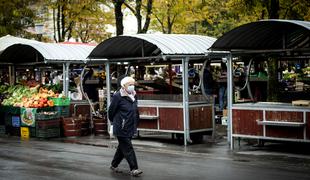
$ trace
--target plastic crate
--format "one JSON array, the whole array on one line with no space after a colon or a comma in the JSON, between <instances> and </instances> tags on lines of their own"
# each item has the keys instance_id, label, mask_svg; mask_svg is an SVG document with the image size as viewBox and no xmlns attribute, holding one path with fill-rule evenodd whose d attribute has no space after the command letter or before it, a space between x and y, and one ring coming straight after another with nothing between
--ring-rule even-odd
<instances>
[{"instance_id":1,"label":"plastic crate","mask_svg":"<svg viewBox=\"0 0 310 180\"><path fill-rule=\"evenodd\" d=\"M30 137L36 137L36 128L34 127L29 127L30 135Z\"/></svg>"},{"instance_id":2,"label":"plastic crate","mask_svg":"<svg viewBox=\"0 0 310 180\"><path fill-rule=\"evenodd\" d=\"M20 120L20 116L13 115L11 119L12 119L12 126L15 127L20 127L21 123Z\"/></svg>"},{"instance_id":3,"label":"plastic crate","mask_svg":"<svg viewBox=\"0 0 310 180\"><path fill-rule=\"evenodd\" d=\"M5 125L0 125L0 136L3 135L7 134L6 133L6 129Z\"/></svg>"},{"instance_id":4,"label":"plastic crate","mask_svg":"<svg viewBox=\"0 0 310 180\"><path fill-rule=\"evenodd\" d=\"M12 136L20 136L21 132L20 134L20 127L18 127L6 126L7 130L6 128L8 134Z\"/></svg>"},{"instance_id":5,"label":"plastic crate","mask_svg":"<svg viewBox=\"0 0 310 180\"><path fill-rule=\"evenodd\" d=\"M60 137L60 128L52 128L48 129L36 129L36 137L41 138L49 138L56 137Z\"/></svg>"},{"instance_id":6,"label":"plastic crate","mask_svg":"<svg viewBox=\"0 0 310 180\"><path fill-rule=\"evenodd\" d=\"M37 120L36 123L36 128L37 130L42 129L58 128L60 127L60 120L58 119L55 119L51 120Z\"/></svg>"},{"instance_id":7,"label":"plastic crate","mask_svg":"<svg viewBox=\"0 0 310 180\"><path fill-rule=\"evenodd\" d=\"M55 105L54 110L58 112L59 117L69 117L70 115L70 107L68 106L56 106Z\"/></svg>"},{"instance_id":8,"label":"plastic crate","mask_svg":"<svg viewBox=\"0 0 310 180\"><path fill-rule=\"evenodd\" d=\"M70 99L68 98L50 98L50 101L51 99L54 103L54 106L69 106L70 104Z\"/></svg>"},{"instance_id":9,"label":"plastic crate","mask_svg":"<svg viewBox=\"0 0 310 180\"><path fill-rule=\"evenodd\" d=\"M45 107L41 108L35 108L37 109L36 112L50 112L54 111L54 108L52 107Z\"/></svg>"},{"instance_id":10,"label":"plastic crate","mask_svg":"<svg viewBox=\"0 0 310 180\"><path fill-rule=\"evenodd\" d=\"M5 125L5 113L1 112L0 113L0 125Z\"/></svg>"},{"instance_id":11,"label":"plastic crate","mask_svg":"<svg viewBox=\"0 0 310 180\"><path fill-rule=\"evenodd\" d=\"M12 126L12 115L8 114L10 113L5 113L4 120L6 126Z\"/></svg>"},{"instance_id":12,"label":"plastic crate","mask_svg":"<svg viewBox=\"0 0 310 180\"><path fill-rule=\"evenodd\" d=\"M43 111L41 112L37 112L35 115L35 119L38 120L50 120L59 118L59 113L57 111L53 111L45 112L47 111Z\"/></svg>"},{"instance_id":13,"label":"plastic crate","mask_svg":"<svg viewBox=\"0 0 310 180\"><path fill-rule=\"evenodd\" d=\"M6 106L1 106L0 109L1 112L3 112L7 113L11 115L19 115L20 113L20 107Z\"/></svg>"}]
</instances>

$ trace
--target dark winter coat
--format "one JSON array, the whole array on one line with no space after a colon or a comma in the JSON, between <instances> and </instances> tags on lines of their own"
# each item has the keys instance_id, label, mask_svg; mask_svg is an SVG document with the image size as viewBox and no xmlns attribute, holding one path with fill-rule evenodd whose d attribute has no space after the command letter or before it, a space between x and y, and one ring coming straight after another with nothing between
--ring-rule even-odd
<instances>
[{"instance_id":1,"label":"dark winter coat","mask_svg":"<svg viewBox=\"0 0 310 180\"><path fill-rule=\"evenodd\" d=\"M113 126L113 132L114 136L125 137L132 137L136 132L139 119L139 115L137 103L137 99L136 95L134 101L129 97L118 91L118 92L114 94L108 111L108 116Z\"/></svg>"},{"instance_id":2,"label":"dark winter coat","mask_svg":"<svg viewBox=\"0 0 310 180\"><path fill-rule=\"evenodd\" d=\"M212 75L212 74L206 67L203 72L203 78L204 82L203 82L205 93L208 95L212 95L214 92L214 81Z\"/></svg>"}]
</instances>

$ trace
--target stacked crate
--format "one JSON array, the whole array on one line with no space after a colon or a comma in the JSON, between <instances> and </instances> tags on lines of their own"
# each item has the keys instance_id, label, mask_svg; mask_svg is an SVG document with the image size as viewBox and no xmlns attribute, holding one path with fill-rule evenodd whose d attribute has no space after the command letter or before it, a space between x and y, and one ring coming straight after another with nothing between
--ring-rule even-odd
<instances>
[{"instance_id":1,"label":"stacked crate","mask_svg":"<svg viewBox=\"0 0 310 180\"><path fill-rule=\"evenodd\" d=\"M74 137L81 136L81 124L80 120L76 117L63 117L62 120L62 128L63 136L68 137Z\"/></svg>"},{"instance_id":2,"label":"stacked crate","mask_svg":"<svg viewBox=\"0 0 310 180\"><path fill-rule=\"evenodd\" d=\"M81 126L81 136L85 136L90 135L91 131L90 127L91 127L90 121L90 117L88 115L84 116L80 115L79 118Z\"/></svg>"},{"instance_id":3,"label":"stacked crate","mask_svg":"<svg viewBox=\"0 0 310 180\"><path fill-rule=\"evenodd\" d=\"M36 114L36 123L35 127L36 137L41 138L45 138L60 137L60 123L59 116L57 111L53 111L49 112L40 112Z\"/></svg>"},{"instance_id":4,"label":"stacked crate","mask_svg":"<svg viewBox=\"0 0 310 180\"><path fill-rule=\"evenodd\" d=\"M107 127L107 120L106 116L102 116L104 117L93 117L94 131L94 132L96 136L100 136L107 135L108 134Z\"/></svg>"},{"instance_id":5,"label":"stacked crate","mask_svg":"<svg viewBox=\"0 0 310 180\"><path fill-rule=\"evenodd\" d=\"M50 98L54 103L54 107L55 111L57 111L60 117L69 117L70 115L70 99L68 98Z\"/></svg>"},{"instance_id":6,"label":"stacked crate","mask_svg":"<svg viewBox=\"0 0 310 180\"><path fill-rule=\"evenodd\" d=\"M20 109L19 107L5 106L1 106L2 110L0 110L4 112L4 125L5 133L9 135L16 136L20 136Z\"/></svg>"}]
</instances>

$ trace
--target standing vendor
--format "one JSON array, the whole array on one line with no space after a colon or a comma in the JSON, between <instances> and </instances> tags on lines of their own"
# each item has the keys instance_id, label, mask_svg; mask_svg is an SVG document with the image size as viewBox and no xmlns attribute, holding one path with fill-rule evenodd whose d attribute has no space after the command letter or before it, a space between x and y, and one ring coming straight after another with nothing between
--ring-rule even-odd
<instances>
[{"instance_id":1,"label":"standing vendor","mask_svg":"<svg viewBox=\"0 0 310 180\"><path fill-rule=\"evenodd\" d=\"M227 86L227 81L225 81L223 80L227 78L227 68L225 63L221 62L221 72L219 80L219 107L220 111L223 111L225 102L225 97Z\"/></svg>"},{"instance_id":2,"label":"standing vendor","mask_svg":"<svg viewBox=\"0 0 310 180\"><path fill-rule=\"evenodd\" d=\"M213 95L214 83L214 82L211 70L211 63L209 60L206 64L206 66L203 72L203 81L204 91L206 95Z\"/></svg>"}]
</instances>

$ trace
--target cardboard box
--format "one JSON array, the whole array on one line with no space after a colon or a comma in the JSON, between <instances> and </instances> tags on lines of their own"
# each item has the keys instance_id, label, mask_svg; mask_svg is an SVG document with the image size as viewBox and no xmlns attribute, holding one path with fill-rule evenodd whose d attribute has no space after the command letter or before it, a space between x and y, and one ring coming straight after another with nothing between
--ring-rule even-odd
<instances>
[{"instance_id":1,"label":"cardboard box","mask_svg":"<svg viewBox=\"0 0 310 180\"><path fill-rule=\"evenodd\" d=\"M297 106L310 106L310 101L308 100L294 100L296 101L292 101L292 105Z\"/></svg>"},{"instance_id":2,"label":"cardboard box","mask_svg":"<svg viewBox=\"0 0 310 180\"><path fill-rule=\"evenodd\" d=\"M227 117L227 109L223 109L223 117Z\"/></svg>"}]
</instances>

